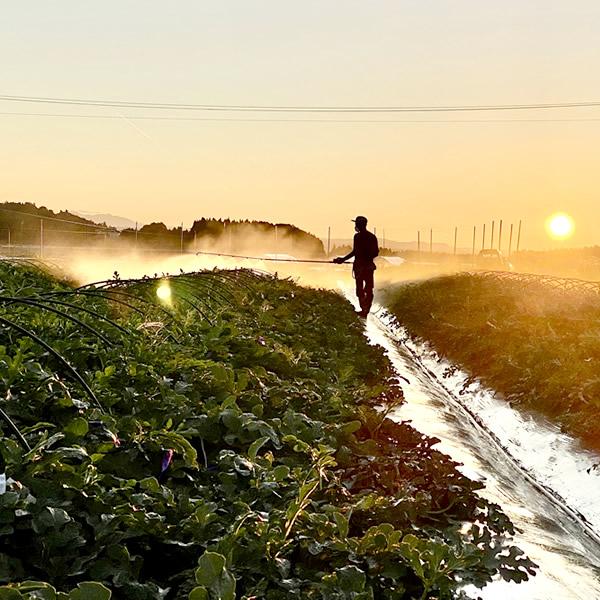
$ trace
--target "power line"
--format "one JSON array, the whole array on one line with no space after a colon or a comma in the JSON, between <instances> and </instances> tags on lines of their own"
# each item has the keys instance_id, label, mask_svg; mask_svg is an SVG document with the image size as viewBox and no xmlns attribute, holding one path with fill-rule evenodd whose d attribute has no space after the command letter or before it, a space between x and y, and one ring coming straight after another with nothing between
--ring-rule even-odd
<instances>
[{"instance_id":1,"label":"power line","mask_svg":"<svg viewBox=\"0 0 600 600\"><path fill-rule=\"evenodd\" d=\"M445 105L440 106L426 105L416 106L321 106L292 105L288 106L278 105L235 105L167 103L70 98L0 95L0 101L34 103L140 109L233 112L283 112L322 113L389 113L412 112L453 112L498 111L561 109L600 107L600 101L507 104L491 105Z\"/></svg>"},{"instance_id":2,"label":"power line","mask_svg":"<svg viewBox=\"0 0 600 600\"><path fill-rule=\"evenodd\" d=\"M479 123L533 123L537 122L544 123L575 122L599 122L600 118L502 118L480 119L372 119L308 118L268 118L188 117L145 115L114 115L92 114L56 113L17 112L0 112L0 116L23 116L61 118L90 119L167 121L196 122L204 122L283 123L289 122L294 123L347 123L370 124L433 124L438 123L442 124Z\"/></svg>"}]
</instances>

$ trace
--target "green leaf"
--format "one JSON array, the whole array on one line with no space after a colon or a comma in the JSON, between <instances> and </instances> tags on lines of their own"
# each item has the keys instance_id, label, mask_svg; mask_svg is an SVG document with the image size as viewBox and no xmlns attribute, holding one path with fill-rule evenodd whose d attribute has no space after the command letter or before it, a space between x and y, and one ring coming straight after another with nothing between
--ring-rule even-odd
<instances>
[{"instance_id":1,"label":"green leaf","mask_svg":"<svg viewBox=\"0 0 600 600\"><path fill-rule=\"evenodd\" d=\"M205 587L198 586L191 591L189 595L189 600L209 600L209 594Z\"/></svg>"},{"instance_id":2,"label":"green leaf","mask_svg":"<svg viewBox=\"0 0 600 600\"><path fill-rule=\"evenodd\" d=\"M235 600L235 595L236 581L232 574L225 568L226 560L224 556L220 554L206 551L200 558L198 562L199 566L195 573L195 577L198 584L209 589L215 600Z\"/></svg>"},{"instance_id":3,"label":"green leaf","mask_svg":"<svg viewBox=\"0 0 600 600\"><path fill-rule=\"evenodd\" d=\"M24 598L20 592L12 588L2 587L0 590L0 600L24 600Z\"/></svg>"},{"instance_id":4,"label":"green leaf","mask_svg":"<svg viewBox=\"0 0 600 600\"><path fill-rule=\"evenodd\" d=\"M77 417L72 420L63 428L65 433L72 435L76 437L81 437L85 436L88 432L89 428L88 421L83 418Z\"/></svg>"},{"instance_id":5,"label":"green leaf","mask_svg":"<svg viewBox=\"0 0 600 600\"><path fill-rule=\"evenodd\" d=\"M340 537L344 539L348 536L349 526L349 521L344 515L339 512L333 512L333 516L339 531Z\"/></svg>"},{"instance_id":6,"label":"green leaf","mask_svg":"<svg viewBox=\"0 0 600 600\"><path fill-rule=\"evenodd\" d=\"M365 573L355 566L347 566L337 570L336 574L342 591L358 593L364 591L366 583L366 577Z\"/></svg>"},{"instance_id":7,"label":"green leaf","mask_svg":"<svg viewBox=\"0 0 600 600\"><path fill-rule=\"evenodd\" d=\"M206 551L200 558L198 562L199 566L195 573L197 583L206 586L210 586L220 578L225 568L226 560L223 555L216 553Z\"/></svg>"},{"instance_id":8,"label":"green leaf","mask_svg":"<svg viewBox=\"0 0 600 600\"><path fill-rule=\"evenodd\" d=\"M248 450L248 455L251 460L255 460L258 452L262 447L270 438L265 436L257 439L250 446Z\"/></svg>"},{"instance_id":9,"label":"green leaf","mask_svg":"<svg viewBox=\"0 0 600 600\"><path fill-rule=\"evenodd\" d=\"M72 590L69 594L69 600L110 600L112 594L110 590L102 584L97 582L85 582L78 584L77 589Z\"/></svg>"},{"instance_id":10,"label":"green leaf","mask_svg":"<svg viewBox=\"0 0 600 600\"><path fill-rule=\"evenodd\" d=\"M27 596L38 600L56 600L57 596L56 589L48 583L35 581L24 581L18 585L18 588L21 593L25 593L36 592L31 596Z\"/></svg>"}]
</instances>

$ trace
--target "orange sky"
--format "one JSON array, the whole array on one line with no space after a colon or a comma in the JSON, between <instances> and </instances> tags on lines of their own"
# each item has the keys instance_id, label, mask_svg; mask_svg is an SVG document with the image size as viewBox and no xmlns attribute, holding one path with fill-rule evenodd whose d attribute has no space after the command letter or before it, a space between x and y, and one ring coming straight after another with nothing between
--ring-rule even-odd
<instances>
[{"instance_id":1,"label":"orange sky","mask_svg":"<svg viewBox=\"0 0 600 600\"><path fill-rule=\"evenodd\" d=\"M87 115L80 118L0 114L0 201L29 201L55 208L107 212L143 221L159 220L174 224L201 216L255 218L294 223L324 237L330 224L333 237L349 237L354 214L365 214L388 239L411 240L432 226L436 241L451 242L455 224L461 233L458 243L469 247L473 225L501 218L507 223L524 220L524 245L531 248L556 247L543 230L547 214L559 210L572 213L578 228L569 245L599 244L600 108L505 113L413 114L337 117L345 122L295 122L283 113L276 122L137 120L133 117L157 112L0 102L0 112ZM599 58L600 5L593 0L485 3L472 1L286 2L271 0L252 4L241 0L216 3L179 2L170 7L156 1L106 2L92 5L71 0L57 4L22 2L6 8L0 26L0 54L4 56L0 94L161 102L306 105L425 105L566 102L600 100ZM208 114L215 119L237 119L239 114ZM241 118L264 119L274 115L252 114ZM364 123L364 119L401 122ZM91 115L129 118L100 119Z\"/></svg>"}]
</instances>

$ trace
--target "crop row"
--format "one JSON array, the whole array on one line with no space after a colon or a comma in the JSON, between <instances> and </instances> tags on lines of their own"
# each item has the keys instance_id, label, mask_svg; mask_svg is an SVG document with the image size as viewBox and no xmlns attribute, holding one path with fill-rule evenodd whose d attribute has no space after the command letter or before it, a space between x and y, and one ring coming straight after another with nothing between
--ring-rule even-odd
<instances>
[{"instance_id":1,"label":"crop row","mask_svg":"<svg viewBox=\"0 0 600 600\"><path fill-rule=\"evenodd\" d=\"M513 527L497 506L485 502L476 493L481 486L464 477L447 457L434 449L435 440L386 418L386 412L403 399L383 352L367 343L351 307L338 294L301 288L291 282L246 271L216 271L124 281L117 278L80 289L29 266L4 263L0 265L0 406L3 412L1 450L8 486L0 498L0 583L0 598L140 599L327 598L460 598L465 584L483 585L495 576L520 581L533 572L533 565L509 542Z\"/></svg>"}]
</instances>

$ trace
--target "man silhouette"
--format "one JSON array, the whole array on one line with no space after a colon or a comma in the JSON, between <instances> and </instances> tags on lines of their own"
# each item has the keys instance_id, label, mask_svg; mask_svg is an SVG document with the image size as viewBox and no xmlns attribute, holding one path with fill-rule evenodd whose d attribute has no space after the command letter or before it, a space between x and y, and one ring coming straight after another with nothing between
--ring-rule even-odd
<instances>
[{"instance_id":1,"label":"man silhouette","mask_svg":"<svg viewBox=\"0 0 600 600\"><path fill-rule=\"evenodd\" d=\"M356 233L354 236L353 249L347 256L334 258L333 263L340 264L353 257L354 257L353 272L356 283L356 294L359 300L361 310L356 312L362 317L366 318L370 310L373 301L374 273L376 267L374 263L374 259L379 253L378 242L376 236L367 230L367 218L363 216L357 216L354 221Z\"/></svg>"}]
</instances>

